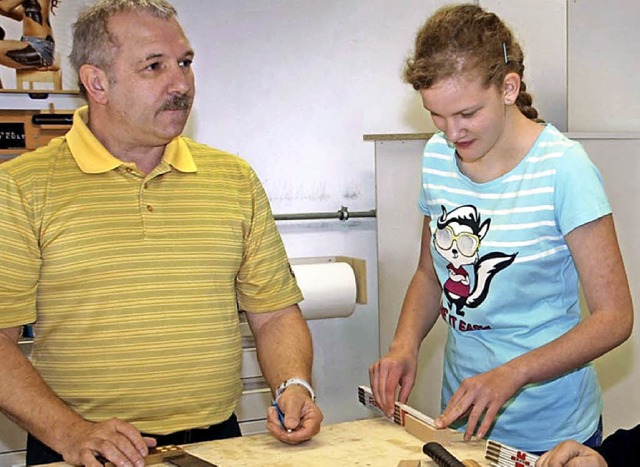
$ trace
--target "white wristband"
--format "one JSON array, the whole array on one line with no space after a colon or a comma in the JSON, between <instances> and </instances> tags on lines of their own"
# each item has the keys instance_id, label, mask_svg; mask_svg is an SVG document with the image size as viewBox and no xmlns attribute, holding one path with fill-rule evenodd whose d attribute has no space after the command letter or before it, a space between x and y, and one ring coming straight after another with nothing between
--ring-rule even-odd
<instances>
[{"instance_id":1,"label":"white wristband","mask_svg":"<svg viewBox=\"0 0 640 467\"><path fill-rule=\"evenodd\" d=\"M285 381L277 388L276 393L275 402L277 403L280 397L287 387L294 385L298 385L304 387L309 393L313 402L315 402L315 393L313 389L309 383L303 379L295 377L289 379Z\"/></svg>"}]
</instances>

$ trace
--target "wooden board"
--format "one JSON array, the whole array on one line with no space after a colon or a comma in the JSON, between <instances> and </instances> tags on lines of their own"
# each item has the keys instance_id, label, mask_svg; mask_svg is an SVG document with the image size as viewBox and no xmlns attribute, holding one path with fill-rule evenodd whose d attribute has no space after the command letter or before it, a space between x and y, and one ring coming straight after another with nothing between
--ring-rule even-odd
<instances>
[{"instance_id":1,"label":"wooden board","mask_svg":"<svg viewBox=\"0 0 640 467\"><path fill-rule=\"evenodd\" d=\"M280 442L268 434L262 434L231 439L187 445L183 446L186 451L221 467L297 467L301 466L312 467L345 466L395 467L402 461L419 461L421 466L435 466L435 463L422 453L423 442L407 432L401 427L384 418L376 418L323 426L321 432L309 442L296 446L290 446ZM490 466L489 462L483 459L485 442L471 442L451 441L447 446L448 450L460 460L472 459L482 466ZM55 463L48 466L68 466L64 463Z\"/></svg>"},{"instance_id":2,"label":"wooden board","mask_svg":"<svg viewBox=\"0 0 640 467\"><path fill-rule=\"evenodd\" d=\"M423 423L410 415L405 415L405 430L412 435L420 440L424 443L431 442L436 442L447 448L451 445L457 442L459 443L463 442L463 433L453 430L437 430Z\"/></svg>"},{"instance_id":3,"label":"wooden board","mask_svg":"<svg viewBox=\"0 0 640 467\"><path fill-rule=\"evenodd\" d=\"M23 126L24 132L24 141L22 141L24 147L4 149L0 148L0 163L6 161L6 157L1 156L16 156L25 152L31 151L37 148L45 145L53 138L64 135L71 128L71 124L61 124L53 125L41 124L37 125L32 122L32 117L37 115L52 114L56 114L55 109L48 112L41 110L4 110L0 109L0 123L15 124L19 124ZM57 113L64 116L68 116L73 114L73 110L57 112Z\"/></svg>"}]
</instances>

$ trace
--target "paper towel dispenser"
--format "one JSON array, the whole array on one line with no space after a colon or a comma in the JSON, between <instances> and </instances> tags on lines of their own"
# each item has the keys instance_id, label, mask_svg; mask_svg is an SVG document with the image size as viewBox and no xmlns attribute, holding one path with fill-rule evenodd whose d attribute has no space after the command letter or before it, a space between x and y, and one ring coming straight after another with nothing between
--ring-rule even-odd
<instances>
[{"instance_id":1,"label":"paper towel dispenser","mask_svg":"<svg viewBox=\"0 0 640 467\"><path fill-rule=\"evenodd\" d=\"M342 256L328 257L296 258L291 260L292 269L305 299L299 303L304 319L320 319L346 317L352 314L357 304L367 304L366 269L366 260Z\"/></svg>"}]
</instances>

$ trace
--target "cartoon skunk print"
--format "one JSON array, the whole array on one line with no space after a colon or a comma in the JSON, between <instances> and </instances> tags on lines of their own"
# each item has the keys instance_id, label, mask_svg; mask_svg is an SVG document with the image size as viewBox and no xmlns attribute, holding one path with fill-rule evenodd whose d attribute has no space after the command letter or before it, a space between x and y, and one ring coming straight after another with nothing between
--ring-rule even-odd
<instances>
[{"instance_id":1,"label":"cartoon skunk print","mask_svg":"<svg viewBox=\"0 0 640 467\"><path fill-rule=\"evenodd\" d=\"M443 287L450 309L454 309L457 315L464 316L463 308L476 308L486 299L491 282L497 273L512 264L517 254L507 254L499 252L492 252L480 257L479 250L483 239L489 230L491 219L486 219L483 223L475 206L467 205L456 208L449 213L442 205L442 213L437 220L437 226L433 238L434 247L439 254L448 261L448 277ZM465 267L473 265L474 274L472 287L471 279Z\"/></svg>"}]
</instances>

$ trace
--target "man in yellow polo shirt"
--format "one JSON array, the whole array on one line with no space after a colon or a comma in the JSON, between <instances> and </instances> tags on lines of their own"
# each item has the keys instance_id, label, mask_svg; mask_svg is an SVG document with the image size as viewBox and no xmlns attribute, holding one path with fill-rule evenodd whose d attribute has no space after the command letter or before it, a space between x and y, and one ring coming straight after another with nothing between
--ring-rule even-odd
<instances>
[{"instance_id":1,"label":"man in yellow polo shirt","mask_svg":"<svg viewBox=\"0 0 640 467\"><path fill-rule=\"evenodd\" d=\"M274 408L269 408L267 428L276 438L295 445L318 433L322 419L310 385L312 354L310 333L297 305L301 298L262 187L250 165L237 157L181 137L194 97L193 52L171 5L162 0L102 0L86 9L75 24L71 60L78 73L80 89L89 104L75 113L72 130L44 147L0 166L0 409L29 432L27 463L32 464L63 460L76 465L98 466L98 455L120 465L142 466L149 447L157 444L178 444L240 435L234 412L241 393L241 347L237 309L245 310L255 337L262 371L285 415L282 425ZM36 321L36 335L31 362L24 358L17 345L22 325Z\"/></svg>"}]
</instances>

